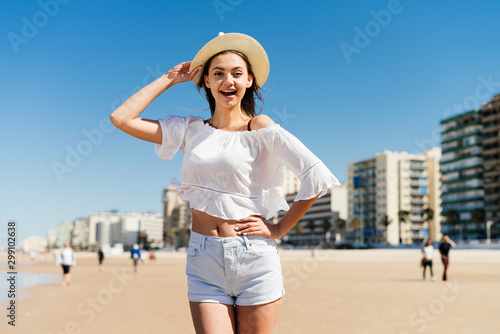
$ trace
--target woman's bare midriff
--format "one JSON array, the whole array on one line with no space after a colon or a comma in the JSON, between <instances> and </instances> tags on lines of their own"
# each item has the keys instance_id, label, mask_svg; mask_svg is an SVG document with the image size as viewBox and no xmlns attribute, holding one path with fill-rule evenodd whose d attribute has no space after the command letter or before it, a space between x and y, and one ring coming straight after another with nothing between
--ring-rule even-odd
<instances>
[{"instance_id":1,"label":"woman's bare midriff","mask_svg":"<svg viewBox=\"0 0 500 334\"><path fill-rule=\"evenodd\" d=\"M226 220L216 217L207 214L207 213L193 209L191 209L192 225L191 231L208 236L223 237L233 237L237 236L235 229L234 229L237 225L237 220Z\"/></svg>"}]
</instances>

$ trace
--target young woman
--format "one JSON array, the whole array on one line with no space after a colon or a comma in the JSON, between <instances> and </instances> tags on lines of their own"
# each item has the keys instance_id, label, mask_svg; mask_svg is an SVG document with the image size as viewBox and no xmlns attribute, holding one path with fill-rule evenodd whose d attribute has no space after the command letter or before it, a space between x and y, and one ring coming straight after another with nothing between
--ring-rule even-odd
<instances>
[{"instance_id":1,"label":"young woman","mask_svg":"<svg viewBox=\"0 0 500 334\"><path fill-rule=\"evenodd\" d=\"M170 160L180 148L184 155L178 192L182 199L189 201L192 212L191 238L187 254L188 297L196 333L271 333L276 323L284 290L279 255L275 240L284 236L308 210L317 198L339 183L327 167L296 138L266 116L255 114L255 98L259 98L259 89L267 79L269 68L267 55L259 43L247 35L233 33L220 35L205 45L191 62L181 63L125 101L110 117L114 125L133 136L156 144L156 153L164 160ZM212 117L207 120L194 116L183 117L169 116L158 121L139 118L139 114L159 95L172 86L192 79L206 94ZM281 191L285 165L298 176L302 183L293 205L289 208ZM280 210L289 210L274 226L269 220Z\"/></svg>"},{"instance_id":2,"label":"young woman","mask_svg":"<svg viewBox=\"0 0 500 334\"><path fill-rule=\"evenodd\" d=\"M422 257L423 275L423 280L426 281L426 277L425 272L426 274L426 269L428 266L430 270L431 280L434 281L436 280L433 274L433 263L432 261L433 257L434 249L432 245L432 241L428 240L422 250L423 259Z\"/></svg>"}]
</instances>

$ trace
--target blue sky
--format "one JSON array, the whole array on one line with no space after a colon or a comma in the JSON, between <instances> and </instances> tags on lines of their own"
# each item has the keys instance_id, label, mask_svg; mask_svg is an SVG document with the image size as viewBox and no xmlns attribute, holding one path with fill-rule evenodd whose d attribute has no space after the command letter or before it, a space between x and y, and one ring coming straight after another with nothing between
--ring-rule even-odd
<instances>
[{"instance_id":1,"label":"blue sky","mask_svg":"<svg viewBox=\"0 0 500 334\"><path fill-rule=\"evenodd\" d=\"M257 39L267 51L272 66L266 87L264 112L300 139L344 182L347 163L367 158L384 149L415 152L439 145L439 121L445 117L478 107L500 91L499 3L495 1L299 1L259 1L237 0L202 1L88 1L48 0L25 2L8 0L0 2L0 11L4 14L0 24L0 88L2 121L0 125L0 221L4 227L10 218L18 221L18 236L21 240L30 235L46 236L46 232L62 221L88 216L90 212L115 209L128 212L162 211L161 192L171 178L179 176L182 152L168 163L155 156L153 144L142 142L108 126L109 115L124 99L180 62L191 60L199 49L220 31L246 33ZM195 114L209 119L208 107L191 82L174 87L155 100L141 116L154 120L170 114L183 115ZM0 233L0 246L5 243L5 226Z\"/></svg>"}]
</instances>

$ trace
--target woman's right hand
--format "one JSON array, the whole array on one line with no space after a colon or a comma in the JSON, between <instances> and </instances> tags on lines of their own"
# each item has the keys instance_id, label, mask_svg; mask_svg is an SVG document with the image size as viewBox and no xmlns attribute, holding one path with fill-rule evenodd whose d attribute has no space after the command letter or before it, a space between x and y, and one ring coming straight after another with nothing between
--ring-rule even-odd
<instances>
[{"instance_id":1,"label":"woman's right hand","mask_svg":"<svg viewBox=\"0 0 500 334\"><path fill-rule=\"evenodd\" d=\"M201 67L201 65L196 68L189 74L189 69L191 62L184 62L172 68L172 69L165 74L137 92L129 98L111 114L111 122L119 129L137 138L154 143L161 144L163 136L161 128L158 121L144 119L138 117L141 112L158 96L174 84L192 80L192 79Z\"/></svg>"},{"instance_id":2,"label":"woman's right hand","mask_svg":"<svg viewBox=\"0 0 500 334\"><path fill-rule=\"evenodd\" d=\"M201 65L197 67L190 73L189 72L189 68L192 62L188 61L175 66L170 70L166 73L167 77L171 80L172 80L172 84L175 84L184 82L191 81L196 74L200 69Z\"/></svg>"}]
</instances>

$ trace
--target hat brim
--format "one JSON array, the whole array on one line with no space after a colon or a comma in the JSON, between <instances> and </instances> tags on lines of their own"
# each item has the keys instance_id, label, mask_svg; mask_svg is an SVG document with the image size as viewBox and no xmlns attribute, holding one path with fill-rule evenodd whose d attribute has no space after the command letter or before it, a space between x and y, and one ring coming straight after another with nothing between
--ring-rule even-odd
<instances>
[{"instance_id":1,"label":"hat brim","mask_svg":"<svg viewBox=\"0 0 500 334\"><path fill-rule=\"evenodd\" d=\"M270 66L268 57L263 47L254 39L247 35L239 33L228 33L219 36L213 39L203 46L196 55L191 63L189 70L190 72L198 66L203 65L192 80L196 84L202 87L202 85L199 85L201 76L203 72L203 67L207 61L214 55L223 51L232 50L243 53L248 59L251 65L255 80L258 87L262 87L268 77Z\"/></svg>"}]
</instances>

